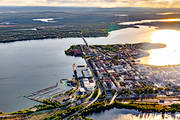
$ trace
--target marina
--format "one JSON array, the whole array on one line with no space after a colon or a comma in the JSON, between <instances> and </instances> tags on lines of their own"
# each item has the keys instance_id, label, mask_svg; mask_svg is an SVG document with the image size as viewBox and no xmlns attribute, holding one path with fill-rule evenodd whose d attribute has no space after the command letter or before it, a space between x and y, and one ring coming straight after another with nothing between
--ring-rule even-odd
<instances>
[{"instance_id":1,"label":"marina","mask_svg":"<svg viewBox=\"0 0 180 120\"><path fill-rule=\"evenodd\" d=\"M56 85L48 87L49 88L45 88L41 90L28 94L30 95L23 96L25 97L31 100L32 100L36 101L41 102L46 99L51 98L54 96L59 95L57 94L61 94L66 91L61 88L63 87L57 84L59 83L56 83Z\"/></svg>"}]
</instances>

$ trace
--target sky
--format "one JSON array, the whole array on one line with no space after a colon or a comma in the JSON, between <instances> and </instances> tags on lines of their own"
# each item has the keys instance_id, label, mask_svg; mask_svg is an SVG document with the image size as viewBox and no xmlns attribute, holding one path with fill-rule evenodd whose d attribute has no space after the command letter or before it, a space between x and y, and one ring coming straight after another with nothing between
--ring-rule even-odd
<instances>
[{"instance_id":1,"label":"sky","mask_svg":"<svg viewBox=\"0 0 180 120\"><path fill-rule=\"evenodd\" d=\"M180 6L180 0L0 0L0 6L66 6L83 7L151 7L160 8L158 7L167 8L179 8Z\"/></svg>"}]
</instances>

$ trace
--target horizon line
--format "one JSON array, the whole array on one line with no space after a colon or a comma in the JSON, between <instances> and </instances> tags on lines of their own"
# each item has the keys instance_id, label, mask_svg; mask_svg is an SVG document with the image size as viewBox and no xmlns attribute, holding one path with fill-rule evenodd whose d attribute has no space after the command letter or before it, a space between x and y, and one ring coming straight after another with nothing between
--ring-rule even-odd
<instances>
[{"instance_id":1,"label":"horizon line","mask_svg":"<svg viewBox=\"0 0 180 120\"><path fill-rule=\"evenodd\" d=\"M37 6L29 5L21 5L23 6L19 5L0 5L0 7L48 7L61 8L59 7L66 8L103 8L101 9L106 8L106 9L121 8L142 8L157 9L180 9L178 6L177 8L175 7L170 8L166 7L145 7L141 6L143 7L138 7L126 6L112 7L100 7L94 6L96 7L90 6L45 6L41 5Z\"/></svg>"}]
</instances>

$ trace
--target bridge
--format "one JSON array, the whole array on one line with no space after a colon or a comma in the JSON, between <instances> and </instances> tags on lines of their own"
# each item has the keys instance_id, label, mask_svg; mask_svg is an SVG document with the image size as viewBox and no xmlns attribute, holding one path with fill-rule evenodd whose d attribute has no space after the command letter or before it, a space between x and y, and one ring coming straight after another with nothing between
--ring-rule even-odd
<instances>
[{"instance_id":1,"label":"bridge","mask_svg":"<svg viewBox=\"0 0 180 120\"><path fill-rule=\"evenodd\" d=\"M82 34L82 32L80 33L83 40L85 44L85 45L89 47L88 43L87 42Z\"/></svg>"}]
</instances>

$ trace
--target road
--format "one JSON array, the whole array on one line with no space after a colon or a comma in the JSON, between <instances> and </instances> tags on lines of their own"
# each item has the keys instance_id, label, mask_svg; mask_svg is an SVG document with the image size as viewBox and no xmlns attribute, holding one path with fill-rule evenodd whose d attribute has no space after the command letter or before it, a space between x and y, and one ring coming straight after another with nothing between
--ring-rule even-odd
<instances>
[{"instance_id":1,"label":"road","mask_svg":"<svg viewBox=\"0 0 180 120\"><path fill-rule=\"evenodd\" d=\"M86 99L84 103L87 103L92 97L96 89L96 87L94 87L92 93L91 91L91 95L87 98Z\"/></svg>"},{"instance_id":2,"label":"road","mask_svg":"<svg viewBox=\"0 0 180 120\"><path fill-rule=\"evenodd\" d=\"M88 44L86 40L85 39L81 33L81 36L86 46L88 46Z\"/></svg>"},{"instance_id":3,"label":"road","mask_svg":"<svg viewBox=\"0 0 180 120\"><path fill-rule=\"evenodd\" d=\"M70 96L68 97L73 98L71 99L73 103L74 99L75 101L76 96L76 92L79 91L80 87L81 89L80 82L81 81L78 81L77 86L77 88L74 93Z\"/></svg>"},{"instance_id":4,"label":"road","mask_svg":"<svg viewBox=\"0 0 180 120\"><path fill-rule=\"evenodd\" d=\"M84 108L77 111L68 117L63 120L67 120L72 117L76 114L83 110L91 105L95 102L96 102L100 95L101 95L101 90L99 86L98 89L98 93L95 99L84 107ZM85 104L87 103L82 103Z\"/></svg>"},{"instance_id":5,"label":"road","mask_svg":"<svg viewBox=\"0 0 180 120\"><path fill-rule=\"evenodd\" d=\"M112 104L117 96L118 95L117 92L117 90L114 95L109 104Z\"/></svg>"},{"instance_id":6,"label":"road","mask_svg":"<svg viewBox=\"0 0 180 120\"><path fill-rule=\"evenodd\" d=\"M101 94L101 90L99 86L98 89L98 93L95 99L87 105L84 109L88 107L94 103L96 100L97 102L97 100Z\"/></svg>"},{"instance_id":7,"label":"road","mask_svg":"<svg viewBox=\"0 0 180 120\"><path fill-rule=\"evenodd\" d=\"M81 111L88 107L98 100L98 99L102 92L100 87L99 84L99 79L95 77L94 71L93 73L94 77L94 78L96 82L96 86L97 87L93 88L93 90L90 96L86 99L84 103L80 104L82 105L86 105L85 106L84 108L77 111L71 115L64 119L66 120L72 117L78 113L80 113L80 111ZM95 90L98 90L97 96L96 97L93 101L89 102L90 98L91 99L95 92ZM84 37L82 35L82 38L87 47L88 47L88 45ZM74 96L72 99L72 101L74 101L76 97L75 93L77 92L75 92L72 96ZM90 69L93 71L91 67L90 65L89 65L87 60L85 60ZM76 91L80 89L80 85L78 82L78 87ZM81 47L82 52L83 50L82 45Z\"/></svg>"}]
</instances>

